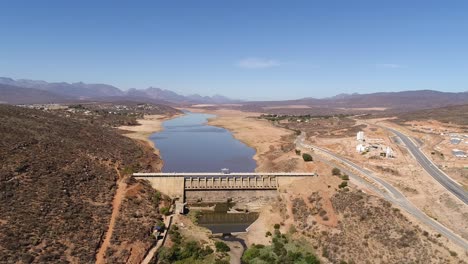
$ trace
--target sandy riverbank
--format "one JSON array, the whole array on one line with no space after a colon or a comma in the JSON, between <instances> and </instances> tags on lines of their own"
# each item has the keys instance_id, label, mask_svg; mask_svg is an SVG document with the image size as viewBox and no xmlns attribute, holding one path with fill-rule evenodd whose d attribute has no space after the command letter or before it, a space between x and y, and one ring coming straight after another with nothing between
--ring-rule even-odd
<instances>
[{"instance_id":1,"label":"sandy riverbank","mask_svg":"<svg viewBox=\"0 0 468 264\"><path fill-rule=\"evenodd\" d=\"M261 113L249 112L243 112L235 110L223 109L215 110L193 109L189 109L190 111L207 113L216 115L216 117L209 119L209 125L225 128L231 132L236 139L255 149L256 153L253 158L257 162L257 166L256 170L264 172L273 171L303 171L302 166L287 166L288 160L299 160L299 157L292 152L285 155L281 149L291 145L295 136L292 131L274 126L265 120L258 119ZM273 166L275 164L278 166Z\"/></svg>"},{"instance_id":2,"label":"sandy riverbank","mask_svg":"<svg viewBox=\"0 0 468 264\"><path fill-rule=\"evenodd\" d=\"M152 134L163 130L162 123L167 120L175 118L181 116L181 114L169 116L163 115L145 115L143 119L138 119L137 122L141 125L135 126L122 126L117 128L125 132L125 136L134 139L145 142L151 146L154 149L155 153L159 155L159 151L156 147L153 141L152 142L149 138Z\"/></svg>"}]
</instances>

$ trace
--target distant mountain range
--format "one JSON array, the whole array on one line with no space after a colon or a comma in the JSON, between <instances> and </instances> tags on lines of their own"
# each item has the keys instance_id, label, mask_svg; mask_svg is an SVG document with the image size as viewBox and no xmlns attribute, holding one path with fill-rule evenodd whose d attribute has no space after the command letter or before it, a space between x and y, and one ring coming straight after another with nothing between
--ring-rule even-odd
<instances>
[{"instance_id":1,"label":"distant mountain range","mask_svg":"<svg viewBox=\"0 0 468 264\"><path fill-rule=\"evenodd\" d=\"M362 110L369 108L378 108L390 111L400 112L434 108L455 105L468 104L468 92L453 93L428 90L393 92L383 92L367 94L340 94L333 97L320 99L312 98L304 98L295 100L273 101L260 101L244 102L219 95L211 96L202 96L197 94L185 96L165 89L150 87L146 89L131 89L124 91L114 86L106 84L66 83L67 82L51 83L42 81L22 79L16 80L10 78L0 77L0 103L20 104L39 103L54 103L85 101L105 101L110 102L126 100L161 104L178 105L207 104L242 104L244 109L255 111L262 111L268 108L272 109L276 112L283 112L282 108L291 110L291 105L304 106L302 110L298 107L293 108L295 112L304 112L304 109L312 109L306 111L317 111L325 112L332 110L337 113Z\"/></svg>"},{"instance_id":2,"label":"distant mountain range","mask_svg":"<svg viewBox=\"0 0 468 264\"><path fill-rule=\"evenodd\" d=\"M350 94L341 94L331 97L322 99L308 98L304 98L295 100L275 101L258 101L245 103L246 106L267 107L278 109L285 108L292 105L300 105L305 107L325 109L336 109L344 111L355 109L378 108L385 109L396 112L409 111L423 109L428 109L456 105L468 104L468 92L461 92L457 93L428 90L419 90L415 91L385 92L366 94L360 94L356 93Z\"/></svg>"},{"instance_id":3,"label":"distant mountain range","mask_svg":"<svg viewBox=\"0 0 468 264\"><path fill-rule=\"evenodd\" d=\"M61 102L65 101L82 100L105 100L110 101L123 99L141 101L163 103L172 103L179 104L183 103L192 104L196 103L205 104L209 103L214 104L233 103L241 101L230 99L221 95L209 96L202 96L197 94L185 96L181 95L169 90L151 87L146 89L132 89L124 91L114 86L106 84L87 84L82 82L72 83L61 82L57 83L50 83L45 81L22 79L15 80L11 78L0 77L0 102L13 103L11 104L30 103ZM15 87L19 88L15 91Z\"/></svg>"}]
</instances>

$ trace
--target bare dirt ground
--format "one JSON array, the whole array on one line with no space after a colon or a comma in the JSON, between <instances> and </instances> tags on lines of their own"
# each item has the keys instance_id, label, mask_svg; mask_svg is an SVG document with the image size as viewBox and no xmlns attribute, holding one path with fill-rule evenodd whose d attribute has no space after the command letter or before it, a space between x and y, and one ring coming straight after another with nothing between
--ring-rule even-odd
<instances>
[{"instance_id":1,"label":"bare dirt ground","mask_svg":"<svg viewBox=\"0 0 468 264\"><path fill-rule=\"evenodd\" d=\"M453 179L464 186L465 189L468 190L468 158L460 158L456 157L452 154L452 150L455 149L461 150L468 154L468 131L465 126L451 123L445 123L434 120L429 120L419 121L408 121L400 124L396 124L393 122L385 122L387 124L405 132L418 139L425 154L445 172ZM460 139L460 143L454 145L451 141L452 138L456 138Z\"/></svg>"},{"instance_id":2,"label":"bare dirt ground","mask_svg":"<svg viewBox=\"0 0 468 264\"><path fill-rule=\"evenodd\" d=\"M337 153L348 158L363 167L374 171L376 175L389 182L403 192L408 199L425 213L451 229L458 234L468 240L468 207L449 193L437 182L428 174L423 170L403 145L395 143L393 134L377 126L369 125L363 129L366 139L367 144L378 146L378 149L371 149L368 153L364 154L358 153L355 148L358 143L355 137L334 138L310 137L309 141L316 145L332 150ZM383 146L384 150L387 146L391 147L394 153L394 158L385 158L379 156ZM417 136L414 132L404 130L405 133ZM382 120L367 120L366 122L372 123ZM398 129L403 130L399 126Z\"/></svg>"},{"instance_id":3,"label":"bare dirt ground","mask_svg":"<svg viewBox=\"0 0 468 264\"><path fill-rule=\"evenodd\" d=\"M258 171L282 171L286 170L316 172L320 175L328 175L329 177L322 177L292 180L289 184L283 184L280 190L280 197L277 202L263 208L257 221L251 225L244 237L248 245L271 243L271 237L264 236L267 231L271 231L274 224L280 223L282 231L287 232L291 226L305 221L318 226L318 234L323 227L325 232L343 232L332 229L343 228L340 223L343 217L336 214L331 201L337 190L337 185L342 181L338 177L330 177L331 167L319 162L305 163L300 156L295 155L294 150L288 151L287 145L295 136L292 131L276 127L266 121L254 118L260 114L221 109L208 112L218 115L210 121L209 125L220 126L230 130L237 139L255 148L257 152L255 158L258 164ZM374 157L380 155L372 152L365 155L357 154L355 150L356 142L355 137L309 138L314 144L329 148L374 171L403 191L413 202L427 213L462 235L466 237L468 211L462 205L449 196L444 194L444 189L440 186L428 175L420 176L423 172L411 160L404 148L394 143L391 135L376 127L372 126L365 128L366 134L372 138L373 143L392 147L396 158L390 160ZM321 201L320 206L327 212L325 220L320 217L313 220L309 218L299 219L293 218L297 211L293 206L302 200L310 207L315 207L308 200L310 194L316 192ZM436 257L438 263L449 262L455 262L446 249L442 255ZM433 253L444 249L436 243ZM407 219L396 215L400 219Z\"/></svg>"},{"instance_id":4,"label":"bare dirt ground","mask_svg":"<svg viewBox=\"0 0 468 264\"><path fill-rule=\"evenodd\" d=\"M325 256L326 251L337 245L336 238L347 233L343 221L349 225L359 220L350 220L349 215L362 212L338 213L334 208L338 187L342 180L329 174L332 167L320 162L304 162L301 157L295 154L293 141L296 135L290 130L273 126L270 122L256 118L261 114L220 109L208 111L218 117L209 120L209 124L229 129L235 138L256 149L257 171L289 171L316 172L321 176L312 178L290 180L281 184L279 200L263 208L257 221L250 226L248 232L240 236L249 244L271 244L271 237L265 235L267 231L273 232L273 224L281 224L281 232L288 232L293 227L303 230L295 236L307 237L309 243L322 252L326 263L333 262L343 256L337 255ZM354 161L377 172L381 170L379 175L398 187L418 206L423 206L426 212L454 230L463 233L466 229L468 212L458 210L460 205L449 196L444 195L442 187L433 182L431 176L421 177L416 164L412 164L405 149L394 143L390 135L370 125L365 131L368 136L374 138L375 142L392 146L396 158L392 160L372 158L372 153L366 157L355 152L355 137L309 138L315 144L330 148L339 153L349 157ZM421 239L425 241L424 253L411 249L412 254L434 254L434 263L457 263L456 258L437 242L429 245L422 231L412 227L407 232L417 232L417 236L411 233L414 239ZM207 245L212 245L213 241L208 230L194 225L188 217L174 218L174 223L180 226L183 235ZM162 117L153 117L142 122L143 127L123 128L134 132L131 137L149 142L147 136L161 128ZM374 245L374 251L363 253L359 251L348 253L357 257L364 255L371 259L384 258L380 263L384 263L386 258L394 256L401 257L400 252L382 253L382 248ZM363 248L360 238L344 237L349 245L359 248ZM370 208L367 213L382 206L371 197ZM402 226L409 225L405 217L391 215L400 221ZM326 213L309 217L307 212L312 214L318 207ZM365 223L355 227L363 232L369 226ZM193 112L206 112L206 110L193 108ZM370 239L381 239L371 232ZM435 235L429 234L429 239L436 240ZM397 234L398 226L391 226ZM389 216L378 215L384 218Z\"/></svg>"},{"instance_id":5,"label":"bare dirt ground","mask_svg":"<svg viewBox=\"0 0 468 264\"><path fill-rule=\"evenodd\" d=\"M124 135L130 138L145 142L155 149L155 153L159 155L159 151L154 144L154 142L149 139L150 135L163 129L162 124L165 121L176 117L180 115L166 116L168 115L145 115L143 119L139 119L136 121L140 124L136 126L121 126L117 128L121 130L126 134Z\"/></svg>"},{"instance_id":6,"label":"bare dirt ground","mask_svg":"<svg viewBox=\"0 0 468 264\"><path fill-rule=\"evenodd\" d=\"M105 263L105 254L108 248L111 243L111 239L113 234L115 224L120 212L120 208L122 200L125 196L126 188L126 184L124 180L120 179L117 185L118 186L112 203L112 212L111 217L107 231L103 242L100 247L96 256L96 264L101 264Z\"/></svg>"}]
</instances>

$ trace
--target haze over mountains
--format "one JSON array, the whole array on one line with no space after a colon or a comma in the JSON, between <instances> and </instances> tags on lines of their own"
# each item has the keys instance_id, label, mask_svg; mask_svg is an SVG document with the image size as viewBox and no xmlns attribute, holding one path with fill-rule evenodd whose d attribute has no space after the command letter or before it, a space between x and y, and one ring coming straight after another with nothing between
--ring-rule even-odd
<instances>
[{"instance_id":1,"label":"haze over mountains","mask_svg":"<svg viewBox=\"0 0 468 264\"><path fill-rule=\"evenodd\" d=\"M173 104L241 104L258 110L267 107L283 108L292 105L301 105L307 108L337 109L376 108L387 109L397 111L407 111L440 107L455 105L468 104L468 92L453 93L428 90L393 92L383 92L367 94L340 94L333 97L318 99L310 97L295 100L273 101L258 101L244 102L240 100L231 99L220 95L210 96L202 96L197 94L185 96L165 89L151 87L144 89L131 89L124 91L114 86L106 84L87 84L82 82L72 83L61 82L57 83L50 83L45 81L22 79L15 80L11 78L0 77L0 103L19 104L44 103L66 103L89 100L109 102L127 100L143 102Z\"/></svg>"},{"instance_id":2,"label":"haze over mountains","mask_svg":"<svg viewBox=\"0 0 468 264\"><path fill-rule=\"evenodd\" d=\"M82 82L72 83L63 82L55 83L50 83L45 81L22 79L15 80L11 78L4 77L0 77L0 101L13 104L28 103L36 103L59 102L78 100L99 100L108 101L123 100L148 101L156 103L216 103L218 104L239 102L239 100L233 100L220 95L210 96L202 96L197 94L185 96L165 89L150 87L146 89L136 89L134 88L124 91L114 86L106 84L87 84ZM16 86L22 88L15 91Z\"/></svg>"},{"instance_id":3,"label":"haze over mountains","mask_svg":"<svg viewBox=\"0 0 468 264\"><path fill-rule=\"evenodd\" d=\"M449 92L444 92L429 90L418 90L416 91L384 92L365 94L342 94L332 97L322 99L306 98L294 100L259 102L250 102L246 104L281 108L279 107L290 105L301 105L313 107L328 108L341 108L345 109L360 108L375 108L401 110L413 110L434 108L455 105L468 104L468 92L453 93Z\"/></svg>"}]
</instances>

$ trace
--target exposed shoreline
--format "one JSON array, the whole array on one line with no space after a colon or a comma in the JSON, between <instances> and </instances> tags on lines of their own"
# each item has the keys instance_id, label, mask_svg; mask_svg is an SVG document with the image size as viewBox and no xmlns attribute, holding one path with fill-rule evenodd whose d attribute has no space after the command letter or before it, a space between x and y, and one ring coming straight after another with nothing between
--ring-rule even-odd
<instances>
[{"instance_id":1,"label":"exposed shoreline","mask_svg":"<svg viewBox=\"0 0 468 264\"><path fill-rule=\"evenodd\" d=\"M271 150L273 148L279 148L284 141L280 138L293 134L294 133L288 130L272 126L268 121L256 119L253 118L260 116L260 113L252 112L244 112L236 110L221 109L217 110L209 110L189 108L189 111L216 115L217 117L209 118L207 124L212 126L224 128L232 134L235 139L247 145L255 150L255 154L252 158L257 162L256 171L266 171L265 169L268 165L269 159L265 157Z\"/></svg>"},{"instance_id":2,"label":"exposed shoreline","mask_svg":"<svg viewBox=\"0 0 468 264\"><path fill-rule=\"evenodd\" d=\"M117 128L122 131L124 135L130 138L143 142L147 144L154 149L154 154L161 155L159 150L154 143L149 137L153 134L161 131L164 129L162 125L163 122L168 120L182 116L184 114L176 114L171 116L161 115L145 115L143 119L139 119L136 121L140 124L136 126L121 126Z\"/></svg>"}]
</instances>

